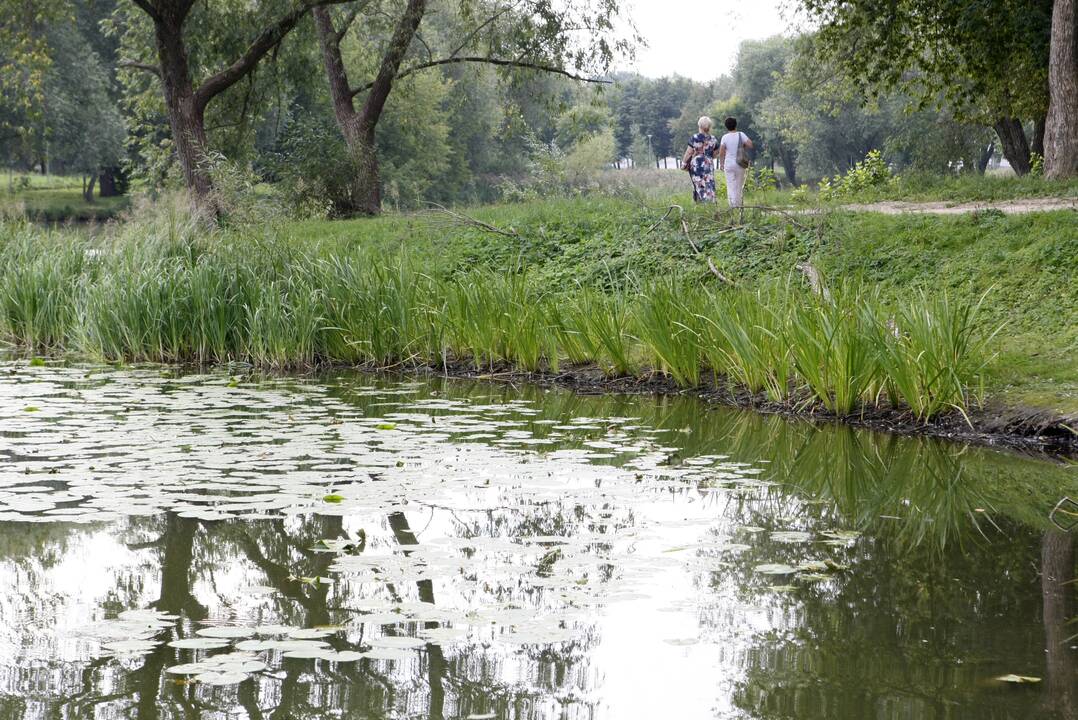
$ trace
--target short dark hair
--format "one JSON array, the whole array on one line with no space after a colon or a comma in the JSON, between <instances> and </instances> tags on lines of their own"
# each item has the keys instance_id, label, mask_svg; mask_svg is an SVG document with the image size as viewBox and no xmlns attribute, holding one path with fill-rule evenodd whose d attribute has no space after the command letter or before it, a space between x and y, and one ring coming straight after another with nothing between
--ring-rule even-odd
<instances>
[{"instance_id":1,"label":"short dark hair","mask_svg":"<svg viewBox=\"0 0 1078 720\"><path fill-rule=\"evenodd\" d=\"M737 120L733 117L727 117L724 122L725 127L730 131L734 131L737 126Z\"/></svg>"}]
</instances>

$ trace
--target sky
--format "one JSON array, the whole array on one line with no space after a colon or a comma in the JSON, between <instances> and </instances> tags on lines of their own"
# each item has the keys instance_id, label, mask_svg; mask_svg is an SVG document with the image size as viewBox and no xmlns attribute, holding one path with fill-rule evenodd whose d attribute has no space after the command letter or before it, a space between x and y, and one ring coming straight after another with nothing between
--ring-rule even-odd
<instances>
[{"instance_id":1,"label":"sky","mask_svg":"<svg viewBox=\"0 0 1078 720\"><path fill-rule=\"evenodd\" d=\"M630 0L632 18L640 35L647 41L648 47L637 49L636 63L625 68L650 77L657 77L676 74L702 81L710 80L729 72L733 66L739 44L746 39L761 39L786 32L789 25L782 12L783 0Z\"/></svg>"}]
</instances>

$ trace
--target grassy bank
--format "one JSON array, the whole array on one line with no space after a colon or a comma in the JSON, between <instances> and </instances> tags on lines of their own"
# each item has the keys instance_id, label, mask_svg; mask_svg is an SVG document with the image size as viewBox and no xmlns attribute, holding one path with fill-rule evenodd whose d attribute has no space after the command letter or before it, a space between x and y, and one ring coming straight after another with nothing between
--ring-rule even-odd
<instances>
[{"instance_id":1,"label":"grassy bank","mask_svg":"<svg viewBox=\"0 0 1078 720\"><path fill-rule=\"evenodd\" d=\"M118 217L131 204L128 196L109 197L96 197L92 203L86 201L82 193L81 180L76 177L29 174L20 174L6 178L6 187L0 191L0 216L22 217L38 223L74 223L101 222Z\"/></svg>"},{"instance_id":2,"label":"grassy bank","mask_svg":"<svg viewBox=\"0 0 1078 720\"><path fill-rule=\"evenodd\" d=\"M515 235L501 235L435 215L414 215L335 223L296 223L283 231L301 247L315 242L362 246L378 253L416 253L426 273L449 277L476 268L526 268L533 281L544 288L566 288L581 285L612 289L640 280L677 275L707 283L716 283L703 256L710 258L721 273L744 288L802 280L797 265L808 260L829 283L861 285L889 308L922 293L936 298L945 292L952 301L974 303L984 296L977 322L984 332L1004 327L991 346L992 360L984 376L989 397L1010 405L1027 405L1065 414L1078 413L1078 240L1078 214L1068 210L1008 217L992 212L953 216L832 213L820 218L786 217L781 214L749 212L744 218L686 206L686 237L677 210L661 221L666 205L657 203L649 207L618 201L580 200L479 208L468 215Z\"/></svg>"},{"instance_id":3,"label":"grassy bank","mask_svg":"<svg viewBox=\"0 0 1078 720\"><path fill-rule=\"evenodd\" d=\"M106 359L219 362L241 361L278 368L330 361L390 366L410 363L554 370L572 363L596 363L610 374L663 373L684 387L710 381L795 408L823 407L837 414L896 407L921 419L986 397L1012 404L1029 403L1061 413L1078 411L1076 350L1078 219L1074 213L1047 213L1012 219L990 213L956 218L862 215L795 217L771 213L716 216L708 209L670 210L611 200L537 202L477 210L465 217L436 213L344 222L297 223L213 232L175 212L128 225L107 236L88 238L8 222L0 242L0 330L9 341L38 352L66 352ZM807 289L798 265L807 262L820 272L834 299L827 302ZM717 280L706 260L734 285Z\"/></svg>"}]
</instances>

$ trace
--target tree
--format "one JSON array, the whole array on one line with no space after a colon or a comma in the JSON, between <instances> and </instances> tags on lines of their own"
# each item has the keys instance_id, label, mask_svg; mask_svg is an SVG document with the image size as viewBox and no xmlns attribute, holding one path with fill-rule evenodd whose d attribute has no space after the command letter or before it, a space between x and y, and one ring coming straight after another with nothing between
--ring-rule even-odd
<instances>
[{"instance_id":1,"label":"tree","mask_svg":"<svg viewBox=\"0 0 1078 720\"><path fill-rule=\"evenodd\" d=\"M261 7L270 6L269 12L276 11L275 19L263 21L254 39L224 67L197 82L192 72L186 29L198 0L131 0L134 4L146 14L152 22L157 58L156 64L133 60L123 61L125 67L146 71L156 75L161 84L173 145L182 170L186 186L202 204L208 203L212 185L206 163L208 149L205 116L208 104L251 73L266 55L275 49L313 7L345 2L347 0L307 0L261 3ZM199 31L213 33L215 28L200 26Z\"/></svg>"},{"instance_id":2,"label":"tree","mask_svg":"<svg viewBox=\"0 0 1078 720\"><path fill-rule=\"evenodd\" d=\"M740 46L734 76L738 97L758 115L764 108L765 102L779 91L780 84L796 54L796 41L782 36L775 36L764 40L743 42ZM793 109L797 102L792 96L790 88L786 85L781 102L768 102L770 122L758 123L759 139L756 154L764 153L782 164L787 181L791 184L797 183L796 151L790 137L780 129L782 124L777 120L779 107Z\"/></svg>"},{"instance_id":3,"label":"tree","mask_svg":"<svg viewBox=\"0 0 1078 720\"><path fill-rule=\"evenodd\" d=\"M930 104L949 108L960 121L976 121L995 128L1008 161L1019 175L1030 171L1030 147L1021 118L1031 119L1039 129L1047 111L1049 92L1049 44L1052 22L1052 0L986 0L975 5L937 0L799 0L820 29L814 48L820 57L857 82L869 96L897 88L905 90L921 108Z\"/></svg>"},{"instance_id":4,"label":"tree","mask_svg":"<svg viewBox=\"0 0 1078 720\"><path fill-rule=\"evenodd\" d=\"M698 120L702 115L710 114L717 103L728 100L734 95L733 79L728 76L724 76L709 83L694 83L691 88L684 102L680 115L670 122L676 143L686 142L693 135L697 132ZM722 132L722 118L712 117L716 125L713 132Z\"/></svg>"},{"instance_id":5,"label":"tree","mask_svg":"<svg viewBox=\"0 0 1078 720\"><path fill-rule=\"evenodd\" d=\"M68 11L65 3L42 3L31 0L0 0L0 146L10 163L20 158L29 164L29 150L35 139L40 139L45 105L45 77L52 63L45 31L51 23L63 21Z\"/></svg>"},{"instance_id":6,"label":"tree","mask_svg":"<svg viewBox=\"0 0 1078 720\"><path fill-rule=\"evenodd\" d=\"M617 154L619 159L632 157L634 143L636 136L634 129L634 121L639 109L639 79L636 75L617 79L617 87L618 95L613 107L615 116L614 121L614 134Z\"/></svg>"},{"instance_id":7,"label":"tree","mask_svg":"<svg viewBox=\"0 0 1078 720\"><path fill-rule=\"evenodd\" d=\"M48 38L51 63L44 82L47 101L44 136L51 165L67 172L76 171L84 176L84 199L92 201L96 182L102 170L118 164L123 151L125 130L118 106L109 91L109 77L97 54L74 24L55 24L49 28Z\"/></svg>"},{"instance_id":8,"label":"tree","mask_svg":"<svg viewBox=\"0 0 1078 720\"><path fill-rule=\"evenodd\" d=\"M1078 0L1055 0L1053 7L1049 63L1049 77L1050 99L1045 129L1045 173L1047 177L1058 178L1078 176Z\"/></svg>"},{"instance_id":9,"label":"tree","mask_svg":"<svg viewBox=\"0 0 1078 720\"><path fill-rule=\"evenodd\" d=\"M619 9L614 0L597 0L566 6L551 0L521 0L505 5L468 0L446 4L441 9L458 20L453 33L445 33L447 44L437 52L419 33L420 25L434 3L423 0L409 0L384 39L365 34L356 41L370 43L383 40L374 79L357 87L352 86L341 46L360 17L371 10L366 2L356 2L336 19L327 7L315 9L314 16L335 117L355 165L353 210L374 215L381 209L381 184L375 132L396 81L427 69L470 63L486 64L502 68L558 74L578 80L591 81L583 72L607 69L617 53L629 51L628 41L609 41ZM593 39L591 45L574 45L569 42L570 34L589 33ZM421 46L420 58L409 54L415 44ZM358 25L367 31L378 26L365 22ZM361 95L363 100L357 109L356 98Z\"/></svg>"}]
</instances>

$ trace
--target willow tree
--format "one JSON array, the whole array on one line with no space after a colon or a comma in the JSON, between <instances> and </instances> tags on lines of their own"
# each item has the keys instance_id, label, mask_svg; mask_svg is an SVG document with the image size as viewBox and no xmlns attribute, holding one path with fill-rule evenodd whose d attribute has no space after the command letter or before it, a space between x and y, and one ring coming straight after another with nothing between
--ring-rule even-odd
<instances>
[{"instance_id":1,"label":"willow tree","mask_svg":"<svg viewBox=\"0 0 1078 720\"><path fill-rule=\"evenodd\" d=\"M313 13L335 117L353 160L355 178L350 190L351 211L374 215L381 210L381 194L378 159L375 141L376 129L395 84L398 80L425 70L466 63L492 65L508 71L551 73L586 82L606 82L593 76L607 71L617 56L631 52L630 40L615 38L615 23L620 15L617 0L582 0L573 4L551 0L445 0L407 0L387 24L382 6L367 0L358 0L334 12L328 7L316 8ZM349 40L377 58L370 81L355 84L342 47ZM431 38L420 33L423 20L437 10L440 24Z\"/></svg>"},{"instance_id":2,"label":"willow tree","mask_svg":"<svg viewBox=\"0 0 1078 720\"><path fill-rule=\"evenodd\" d=\"M942 0L798 0L820 27L815 48L830 63L861 85L869 95L899 87L919 100L921 107L932 104L948 108L959 120L990 125L999 137L1004 155L1019 175L1030 172L1030 151L1045 154L1044 138L1049 101L1049 48L1052 31L1053 0L988 0L975 4ZM1023 126L1028 120L1034 127L1032 146Z\"/></svg>"},{"instance_id":3,"label":"willow tree","mask_svg":"<svg viewBox=\"0 0 1078 720\"><path fill-rule=\"evenodd\" d=\"M316 7L341 3L348 0L273 0L252 5L244 2L217 3L228 13L217 19L217 23L229 22L253 26L249 41L220 67L198 76L192 71L189 34L202 36L234 29L221 27L213 22L190 22L199 0L131 0L152 22L156 62L130 58L120 64L125 67L146 71L159 78L175 152L187 187L201 202L207 202L213 185L205 162L208 148L205 118L207 107L213 100L253 72L260 61L277 48L303 17Z\"/></svg>"}]
</instances>

